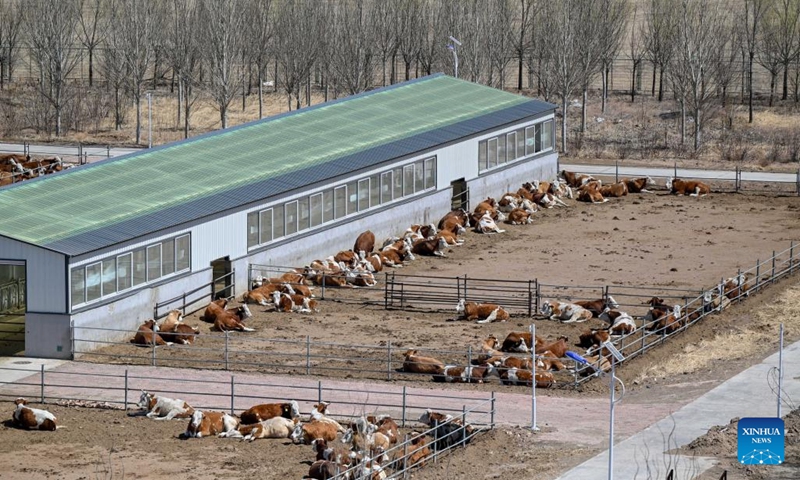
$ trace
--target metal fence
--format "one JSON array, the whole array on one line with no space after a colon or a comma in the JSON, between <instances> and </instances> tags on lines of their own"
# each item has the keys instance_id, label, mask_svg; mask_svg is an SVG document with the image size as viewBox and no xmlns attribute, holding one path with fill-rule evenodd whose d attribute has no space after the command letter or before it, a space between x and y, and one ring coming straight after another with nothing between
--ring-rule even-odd
<instances>
[{"instance_id":1,"label":"metal fence","mask_svg":"<svg viewBox=\"0 0 800 480\"><path fill-rule=\"evenodd\" d=\"M184 315L188 315L206 307L210 301L214 300L219 293L225 296L232 296L235 291L235 269L229 273L212 280L212 281L194 289L183 293L180 295L164 301L156 303L154 307L153 318L158 320L164 317L172 310L181 310ZM221 283L226 284L229 280L231 284L217 291L217 285Z\"/></svg>"},{"instance_id":2,"label":"metal fence","mask_svg":"<svg viewBox=\"0 0 800 480\"><path fill-rule=\"evenodd\" d=\"M91 160L102 159L143 150L142 148L123 148L113 147L109 145L85 145L81 143L75 145L57 144L59 145L36 144L32 144L26 141L20 144L4 143L0 142L0 153L6 153L28 155L35 157L49 157L60 156L65 162L81 164L87 163Z\"/></svg>"},{"instance_id":3,"label":"metal fence","mask_svg":"<svg viewBox=\"0 0 800 480\"><path fill-rule=\"evenodd\" d=\"M319 282L310 286L315 289L314 293L315 297L321 300L330 299L332 290L338 292L359 290L364 291L376 290L376 287L356 287L350 284L344 287L340 286L328 281L328 279L332 279L341 280L344 276L346 279L346 273L332 274L322 271ZM248 267L248 276L249 288L253 287L253 282L259 277L268 278L276 278L286 273L297 273L297 267L270 265L250 264ZM346 296L338 295L335 300L342 303L361 303L365 301L364 296L352 295ZM298 285L292 282L283 282L293 286ZM380 274L375 274L376 280Z\"/></svg>"},{"instance_id":4,"label":"metal fence","mask_svg":"<svg viewBox=\"0 0 800 480\"><path fill-rule=\"evenodd\" d=\"M25 327L24 320L26 281L24 278L18 278L7 282L0 286L0 351L7 353L13 353L24 348L25 336Z\"/></svg>"}]
</instances>

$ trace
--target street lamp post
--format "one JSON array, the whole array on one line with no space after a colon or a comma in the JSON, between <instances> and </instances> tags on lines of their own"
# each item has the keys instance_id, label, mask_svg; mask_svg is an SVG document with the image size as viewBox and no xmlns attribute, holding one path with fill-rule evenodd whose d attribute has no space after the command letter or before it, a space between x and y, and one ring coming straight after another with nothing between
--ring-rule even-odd
<instances>
[{"instance_id":1,"label":"street lamp post","mask_svg":"<svg viewBox=\"0 0 800 480\"><path fill-rule=\"evenodd\" d=\"M147 92L148 108L148 148L152 148L152 92Z\"/></svg>"},{"instance_id":2,"label":"street lamp post","mask_svg":"<svg viewBox=\"0 0 800 480\"><path fill-rule=\"evenodd\" d=\"M458 62L457 49L461 44L461 42L452 36L449 36L449 39L453 42L450 44L448 44L448 48L453 52L454 60L454 77L458 79Z\"/></svg>"}]
</instances>

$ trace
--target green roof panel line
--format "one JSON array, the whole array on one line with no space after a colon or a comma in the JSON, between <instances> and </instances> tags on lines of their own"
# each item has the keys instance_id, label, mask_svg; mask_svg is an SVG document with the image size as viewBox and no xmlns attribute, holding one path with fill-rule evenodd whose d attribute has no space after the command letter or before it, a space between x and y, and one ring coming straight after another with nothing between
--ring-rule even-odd
<instances>
[{"instance_id":1,"label":"green roof panel line","mask_svg":"<svg viewBox=\"0 0 800 480\"><path fill-rule=\"evenodd\" d=\"M0 189L0 235L43 246L105 228L249 185L327 163L354 154L534 101L525 97L439 74L219 131L47 176Z\"/></svg>"}]
</instances>

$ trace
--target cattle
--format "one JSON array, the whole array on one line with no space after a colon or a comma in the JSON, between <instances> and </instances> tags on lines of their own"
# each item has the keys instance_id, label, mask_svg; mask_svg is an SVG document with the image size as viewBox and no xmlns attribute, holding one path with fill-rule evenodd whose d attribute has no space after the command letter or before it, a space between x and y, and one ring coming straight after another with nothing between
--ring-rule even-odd
<instances>
[{"instance_id":1,"label":"cattle","mask_svg":"<svg viewBox=\"0 0 800 480\"><path fill-rule=\"evenodd\" d=\"M252 315L247 305L242 305L232 310L224 310L216 315L212 329L220 332L231 331L251 332L256 331L252 328L246 327L243 322L246 319L251 317Z\"/></svg>"},{"instance_id":2,"label":"cattle","mask_svg":"<svg viewBox=\"0 0 800 480\"><path fill-rule=\"evenodd\" d=\"M671 194L686 195L694 197L702 197L708 195L711 191L710 186L700 181L690 180L686 181L676 178L670 178L666 183L667 188Z\"/></svg>"},{"instance_id":3,"label":"cattle","mask_svg":"<svg viewBox=\"0 0 800 480\"><path fill-rule=\"evenodd\" d=\"M450 421L459 425L461 425L461 418L455 418L449 414L443 414L439 412L436 412L430 409L426 409L417 421L427 425L432 428L437 424L438 424Z\"/></svg>"},{"instance_id":4,"label":"cattle","mask_svg":"<svg viewBox=\"0 0 800 480\"><path fill-rule=\"evenodd\" d=\"M407 455L399 461L399 468L408 469L415 466L424 467L426 461L431 454L429 443L430 443L425 435L418 432L412 432L409 436L409 440L410 446L407 447Z\"/></svg>"},{"instance_id":5,"label":"cattle","mask_svg":"<svg viewBox=\"0 0 800 480\"><path fill-rule=\"evenodd\" d=\"M349 266L354 266L357 262L360 257L359 254L351 250L347 250L338 252L333 258L335 262Z\"/></svg>"},{"instance_id":6,"label":"cattle","mask_svg":"<svg viewBox=\"0 0 800 480\"><path fill-rule=\"evenodd\" d=\"M648 185L655 185L655 181L649 177L640 177L642 178L630 179L625 178L621 180L627 187L629 193L652 193L646 189Z\"/></svg>"},{"instance_id":7,"label":"cattle","mask_svg":"<svg viewBox=\"0 0 800 480\"><path fill-rule=\"evenodd\" d=\"M501 352L495 349L499 345L499 341L495 335L491 334L481 343L481 355L477 359L477 363L481 364L486 363L489 359L493 357L500 356Z\"/></svg>"},{"instance_id":8,"label":"cattle","mask_svg":"<svg viewBox=\"0 0 800 480\"><path fill-rule=\"evenodd\" d=\"M751 287L748 282L748 277L745 273L726 279L723 283L723 290L726 297L732 300L740 297L749 295L748 291Z\"/></svg>"},{"instance_id":9,"label":"cattle","mask_svg":"<svg viewBox=\"0 0 800 480\"><path fill-rule=\"evenodd\" d=\"M318 404L313 405L310 415L310 421L326 422L330 424L334 425L338 432L344 432L347 430L335 420L327 415L327 409L331 402L321 402Z\"/></svg>"},{"instance_id":10,"label":"cattle","mask_svg":"<svg viewBox=\"0 0 800 480\"><path fill-rule=\"evenodd\" d=\"M593 300L575 301L573 303L584 308L592 313L593 317L599 317L605 309L609 308L611 309L615 309L619 307L619 305L612 296L609 295L604 299Z\"/></svg>"},{"instance_id":11,"label":"cattle","mask_svg":"<svg viewBox=\"0 0 800 480\"><path fill-rule=\"evenodd\" d=\"M533 374L532 370L524 370L516 368L511 368L500 373L501 382L505 385L524 385L531 386L532 382ZM536 388L547 388L553 385L555 381L553 374L546 371L536 371Z\"/></svg>"},{"instance_id":12,"label":"cattle","mask_svg":"<svg viewBox=\"0 0 800 480\"><path fill-rule=\"evenodd\" d=\"M439 230L449 230L456 234L463 233L471 226L470 222L469 215L464 209L459 208L447 213L439 222L437 226Z\"/></svg>"},{"instance_id":13,"label":"cattle","mask_svg":"<svg viewBox=\"0 0 800 480\"><path fill-rule=\"evenodd\" d=\"M517 193L505 193L498 203L498 209L503 212L509 213L516 209L520 206L523 199L522 196Z\"/></svg>"},{"instance_id":14,"label":"cattle","mask_svg":"<svg viewBox=\"0 0 800 480\"><path fill-rule=\"evenodd\" d=\"M589 376L599 376L601 372L607 372L611 370L611 363L605 356L599 355L585 355L584 358L589 363L579 369L580 375L584 377Z\"/></svg>"},{"instance_id":15,"label":"cattle","mask_svg":"<svg viewBox=\"0 0 800 480\"><path fill-rule=\"evenodd\" d=\"M145 416L157 420L170 420L174 418L189 418L193 415L195 410L185 401L178 399L172 399L167 397L155 395L142 389L139 401L137 405L148 412Z\"/></svg>"},{"instance_id":16,"label":"cattle","mask_svg":"<svg viewBox=\"0 0 800 480\"><path fill-rule=\"evenodd\" d=\"M459 246L463 245L464 241L459 239L457 235L449 231L442 231L438 232L434 238L439 238L444 240L447 246Z\"/></svg>"},{"instance_id":17,"label":"cattle","mask_svg":"<svg viewBox=\"0 0 800 480\"><path fill-rule=\"evenodd\" d=\"M381 452L389 448L391 443L389 437L384 433L377 430L377 426L371 424L363 417L358 417L351 427L342 438L342 442L346 444L350 444L353 451L371 456L374 456L377 450L381 448Z\"/></svg>"},{"instance_id":18,"label":"cattle","mask_svg":"<svg viewBox=\"0 0 800 480\"><path fill-rule=\"evenodd\" d=\"M435 422L432 428L434 429L433 434L434 438L432 444L435 451L444 451L456 446L469 444L473 433L471 426L462 426L451 421L443 423Z\"/></svg>"},{"instance_id":19,"label":"cattle","mask_svg":"<svg viewBox=\"0 0 800 480\"><path fill-rule=\"evenodd\" d=\"M328 460L317 460L310 466L308 474L304 478L319 480L328 480L337 477L340 473L346 471L347 467Z\"/></svg>"},{"instance_id":20,"label":"cattle","mask_svg":"<svg viewBox=\"0 0 800 480\"><path fill-rule=\"evenodd\" d=\"M600 182L590 175L577 174L573 172L569 172L565 170L560 171L560 176L571 188L579 188L585 185L590 182L595 181Z\"/></svg>"},{"instance_id":21,"label":"cattle","mask_svg":"<svg viewBox=\"0 0 800 480\"><path fill-rule=\"evenodd\" d=\"M613 335L624 335L634 333L636 329L636 325L634 319L628 313L607 307L599 317L600 319L609 323L609 333Z\"/></svg>"},{"instance_id":22,"label":"cattle","mask_svg":"<svg viewBox=\"0 0 800 480\"><path fill-rule=\"evenodd\" d=\"M176 326L183 321L183 313L179 310L171 310L167 315L160 325L158 326L158 330L162 332L173 332Z\"/></svg>"},{"instance_id":23,"label":"cattle","mask_svg":"<svg viewBox=\"0 0 800 480\"><path fill-rule=\"evenodd\" d=\"M281 417L291 419L300 417L299 406L295 400L289 402L262 404L256 405L244 411L240 416L242 424L253 424L276 417Z\"/></svg>"},{"instance_id":24,"label":"cattle","mask_svg":"<svg viewBox=\"0 0 800 480\"><path fill-rule=\"evenodd\" d=\"M549 209L555 207L567 207L568 205L556 196L552 194L548 193L537 193L539 192L533 194L532 201L541 206Z\"/></svg>"},{"instance_id":25,"label":"cattle","mask_svg":"<svg viewBox=\"0 0 800 480\"><path fill-rule=\"evenodd\" d=\"M364 266L359 265L351 269L350 269L345 272L345 278L349 285L356 287L371 287L377 284L377 281L373 273L372 273Z\"/></svg>"},{"instance_id":26,"label":"cattle","mask_svg":"<svg viewBox=\"0 0 800 480\"><path fill-rule=\"evenodd\" d=\"M606 198L604 198L600 190L600 183L592 181L586 184L578 190L578 196L576 200L595 204L598 203L604 203L608 201Z\"/></svg>"},{"instance_id":27,"label":"cattle","mask_svg":"<svg viewBox=\"0 0 800 480\"><path fill-rule=\"evenodd\" d=\"M180 323L175 326L171 332L161 332L162 337L174 343L179 344L189 345L193 344L196 336L200 333L199 329L184 323Z\"/></svg>"},{"instance_id":28,"label":"cattle","mask_svg":"<svg viewBox=\"0 0 800 480\"><path fill-rule=\"evenodd\" d=\"M316 420L303 424L297 423L289 437L293 443L297 444L301 443L309 445L317 438L321 438L327 441L331 441L335 440L339 431L335 425L329 422L323 421L317 421Z\"/></svg>"},{"instance_id":29,"label":"cattle","mask_svg":"<svg viewBox=\"0 0 800 480\"><path fill-rule=\"evenodd\" d=\"M478 233L488 234L503 233L506 231L499 228L491 216L488 212L482 215L477 222L474 230Z\"/></svg>"},{"instance_id":30,"label":"cattle","mask_svg":"<svg viewBox=\"0 0 800 480\"><path fill-rule=\"evenodd\" d=\"M143 346L150 346L154 345L161 346L170 345L171 343L165 341L158 333L158 327L153 319L149 319L139 326L134 338L130 340L130 343Z\"/></svg>"},{"instance_id":31,"label":"cattle","mask_svg":"<svg viewBox=\"0 0 800 480\"><path fill-rule=\"evenodd\" d=\"M272 304L272 296L273 292L277 292L294 293L294 289L292 287L291 291L287 291L286 287L281 284L267 283L251 290L245 293L242 298L241 302L247 304L259 304L263 306L267 306Z\"/></svg>"},{"instance_id":32,"label":"cattle","mask_svg":"<svg viewBox=\"0 0 800 480\"><path fill-rule=\"evenodd\" d=\"M530 348L536 348L545 343L543 339L537 335L535 339L535 346L532 346L532 334L529 332L510 332L503 341L501 351L506 352L519 352L526 353L530 352Z\"/></svg>"},{"instance_id":33,"label":"cattle","mask_svg":"<svg viewBox=\"0 0 800 480\"><path fill-rule=\"evenodd\" d=\"M307 313L318 312L317 308L318 304L316 300L300 295L292 295L275 291L272 296L276 311L283 312L290 312Z\"/></svg>"},{"instance_id":34,"label":"cattle","mask_svg":"<svg viewBox=\"0 0 800 480\"><path fill-rule=\"evenodd\" d=\"M629 194L628 189L626 183L622 182L612 184L608 184L600 186L600 192L603 197L614 197L616 198L626 196Z\"/></svg>"},{"instance_id":35,"label":"cattle","mask_svg":"<svg viewBox=\"0 0 800 480\"><path fill-rule=\"evenodd\" d=\"M414 242L412 248L412 253L425 256L433 256L446 257L444 252L448 247L447 241L443 238L439 237L435 237L431 239L422 239Z\"/></svg>"},{"instance_id":36,"label":"cattle","mask_svg":"<svg viewBox=\"0 0 800 480\"><path fill-rule=\"evenodd\" d=\"M415 224L410 226L406 231L403 238L409 238L413 241L423 239L427 239L432 237L437 234L437 230L436 226L432 224L426 225Z\"/></svg>"},{"instance_id":37,"label":"cattle","mask_svg":"<svg viewBox=\"0 0 800 480\"><path fill-rule=\"evenodd\" d=\"M671 311L665 306L659 306L651 307L643 319L645 323L644 326L646 330L653 331L664 331L668 334L673 333L680 329L683 325L684 320L681 315L681 309L679 305L675 305Z\"/></svg>"},{"instance_id":38,"label":"cattle","mask_svg":"<svg viewBox=\"0 0 800 480\"><path fill-rule=\"evenodd\" d=\"M478 320L477 323L483 324L495 321L506 322L510 317L508 312L499 305L488 303L465 302L465 299L460 299L456 307L456 313L460 315L467 320Z\"/></svg>"},{"instance_id":39,"label":"cattle","mask_svg":"<svg viewBox=\"0 0 800 480\"><path fill-rule=\"evenodd\" d=\"M564 364L560 361L560 357L550 350L546 350L541 352L541 356L537 355L536 359L537 365L536 363L537 370L549 371L550 370L560 371L566 368ZM526 367L518 367L522 369Z\"/></svg>"},{"instance_id":40,"label":"cattle","mask_svg":"<svg viewBox=\"0 0 800 480\"><path fill-rule=\"evenodd\" d=\"M326 460L334 462L341 465L345 465L349 463L350 459L350 450L344 447L344 445L338 445L335 447L329 446L327 441L321 438L316 438L311 444L313 450L316 454L316 460Z\"/></svg>"},{"instance_id":41,"label":"cattle","mask_svg":"<svg viewBox=\"0 0 800 480\"><path fill-rule=\"evenodd\" d=\"M583 322L593 318L592 312L576 304L548 300L543 302L540 310L543 315L553 320L557 320L566 323Z\"/></svg>"},{"instance_id":42,"label":"cattle","mask_svg":"<svg viewBox=\"0 0 800 480\"><path fill-rule=\"evenodd\" d=\"M239 438L251 442L257 439L266 438L289 438L296 427L299 418L289 419L278 416L252 424L242 425L223 434L218 437L227 438Z\"/></svg>"},{"instance_id":43,"label":"cattle","mask_svg":"<svg viewBox=\"0 0 800 480\"><path fill-rule=\"evenodd\" d=\"M54 431L58 428L56 423L57 419L53 414L45 410L28 407L26 399L19 397L15 401L16 408L12 416L12 422L15 427L25 429L29 429L47 431Z\"/></svg>"},{"instance_id":44,"label":"cattle","mask_svg":"<svg viewBox=\"0 0 800 480\"><path fill-rule=\"evenodd\" d=\"M580 334L579 338L579 342L574 345L585 349L589 349L600 345L604 342L609 340L610 338L609 332L605 330L591 329L592 330L587 330Z\"/></svg>"},{"instance_id":45,"label":"cattle","mask_svg":"<svg viewBox=\"0 0 800 480\"><path fill-rule=\"evenodd\" d=\"M418 355L418 350L412 350L407 351L403 354L404 358L403 367L403 371L413 373L433 374L440 373L445 367L444 363L435 358L422 356Z\"/></svg>"},{"instance_id":46,"label":"cattle","mask_svg":"<svg viewBox=\"0 0 800 480\"><path fill-rule=\"evenodd\" d=\"M568 337L562 335L556 340L550 343L545 343L536 346L535 353L540 354L544 353L549 351L554 358L564 358L568 348Z\"/></svg>"},{"instance_id":47,"label":"cattle","mask_svg":"<svg viewBox=\"0 0 800 480\"><path fill-rule=\"evenodd\" d=\"M437 382L454 383L475 383L482 384L487 377L492 375L496 375L497 371L493 365L469 366L464 366L448 365L443 368L441 372L433 375L433 380Z\"/></svg>"},{"instance_id":48,"label":"cattle","mask_svg":"<svg viewBox=\"0 0 800 480\"><path fill-rule=\"evenodd\" d=\"M371 267L372 272L379 272L383 270L383 263L381 253L374 253L367 256L366 261Z\"/></svg>"},{"instance_id":49,"label":"cattle","mask_svg":"<svg viewBox=\"0 0 800 480\"><path fill-rule=\"evenodd\" d=\"M368 230L359 235L356 240L354 244L353 251L358 254L361 259L365 259L367 254L371 253L374 249L375 243L375 237L374 233Z\"/></svg>"},{"instance_id":50,"label":"cattle","mask_svg":"<svg viewBox=\"0 0 800 480\"><path fill-rule=\"evenodd\" d=\"M239 425L239 420L235 417L224 412L195 410L190 419L186 432L182 434L182 438L200 438L220 435L235 430Z\"/></svg>"},{"instance_id":51,"label":"cattle","mask_svg":"<svg viewBox=\"0 0 800 480\"><path fill-rule=\"evenodd\" d=\"M498 373L511 368L525 369L532 370L532 360L530 356L521 357L507 356L497 356L490 359L488 362L495 366L498 372Z\"/></svg>"},{"instance_id":52,"label":"cattle","mask_svg":"<svg viewBox=\"0 0 800 480\"><path fill-rule=\"evenodd\" d=\"M727 296L721 295L717 289L704 292L703 296L704 308L704 312L707 313L713 311L720 312L730 306L731 302Z\"/></svg>"},{"instance_id":53,"label":"cattle","mask_svg":"<svg viewBox=\"0 0 800 480\"><path fill-rule=\"evenodd\" d=\"M546 192L560 198L565 197L573 200L574 196L572 189L567 183L561 182L557 179L555 179L547 190Z\"/></svg>"},{"instance_id":54,"label":"cattle","mask_svg":"<svg viewBox=\"0 0 800 480\"><path fill-rule=\"evenodd\" d=\"M378 415L377 417L371 416L367 416L367 421L377 427L376 431L380 432L389 438L390 444L396 444L399 438L399 428L396 422L388 415Z\"/></svg>"},{"instance_id":55,"label":"cattle","mask_svg":"<svg viewBox=\"0 0 800 480\"><path fill-rule=\"evenodd\" d=\"M533 223L533 219L530 212L527 211L522 208L516 208L510 212L506 221L506 223L513 225L524 225Z\"/></svg>"}]
</instances>

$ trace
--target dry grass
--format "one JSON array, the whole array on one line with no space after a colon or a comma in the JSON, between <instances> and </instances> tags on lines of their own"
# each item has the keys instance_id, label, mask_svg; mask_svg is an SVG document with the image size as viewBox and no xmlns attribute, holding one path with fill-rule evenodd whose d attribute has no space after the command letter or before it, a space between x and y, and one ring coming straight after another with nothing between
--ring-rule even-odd
<instances>
[{"instance_id":1,"label":"dry grass","mask_svg":"<svg viewBox=\"0 0 800 480\"><path fill-rule=\"evenodd\" d=\"M711 367L712 363L722 359L735 360L763 356L778 345L779 325L783 323L786 332L797 332L800 327L800 286L796 285L787 289L772 303L756 311L751 322L746 325L726 332L717 334L712 339L703 339L696 343L686 345L682 353L661 364L651 366L639 374L635 381L642 382L647 379L661 379L676 375L694 373ZM714 321L713 317L705 321Z\"/></svg>"}]
</instances>

